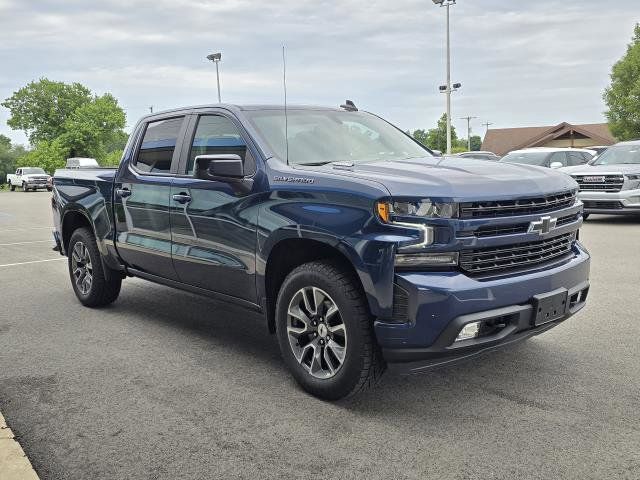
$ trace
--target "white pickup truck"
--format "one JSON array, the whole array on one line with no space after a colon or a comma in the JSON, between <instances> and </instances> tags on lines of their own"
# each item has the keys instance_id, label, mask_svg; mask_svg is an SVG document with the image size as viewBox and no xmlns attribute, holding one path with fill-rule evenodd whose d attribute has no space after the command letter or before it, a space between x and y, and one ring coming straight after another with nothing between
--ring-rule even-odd
<instances>
[{"instance_id":1,"label":"white pickup truck","mask_svg":"<svg viewBox=\"0 0 640 480\"><path fill-rule=\"evenodd\" d=\"M50 177L42 168L36 167L22 167L17 169L15 174L7 174L7 183L11 190L11 191L15 191L16 187L22 188L23 191L42 189L52 190L52 188L48 181Z\"/></svg>"}]
</instances>

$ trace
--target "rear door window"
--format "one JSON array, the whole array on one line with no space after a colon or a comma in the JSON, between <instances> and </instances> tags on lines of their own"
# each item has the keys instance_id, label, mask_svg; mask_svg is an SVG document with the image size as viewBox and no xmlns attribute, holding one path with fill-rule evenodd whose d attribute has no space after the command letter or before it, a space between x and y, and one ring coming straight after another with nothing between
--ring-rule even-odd
<instances>
[{"instance_id":1,"label":"rear door window","mask_svg":"<svg viewBox=\"0 0 640 480\"><path fill-rule=\"evenodd\" d=\"M151 122L147 125L137 157L133 165L136 169L142 172L155 173L170 173L172 161L179 134L180 134L184 117L180 117Z\"/></svg>"}]
</instances>

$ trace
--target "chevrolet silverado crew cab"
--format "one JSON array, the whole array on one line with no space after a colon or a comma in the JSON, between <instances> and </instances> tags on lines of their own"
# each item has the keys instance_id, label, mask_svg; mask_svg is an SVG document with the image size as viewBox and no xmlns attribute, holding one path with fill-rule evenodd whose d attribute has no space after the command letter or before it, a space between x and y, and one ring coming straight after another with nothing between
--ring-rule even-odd
<instances>
[{"instance_id":1,"label":"chevrolet silverado crew cab","mask_svg":"<svg viewBox=\"0 0 640 480\"><path fill-rule=\"evenodd\" d=\"M584 218L591 214L611 214L621 215L631 214L640 215L640 141L629 141L610 146L593 161L586 165L564 168L560 169L574 178L579 186L578 196L584 204Z\"/></svg>"},{"instance_id":2,"label":"chevrolet silverado crew cab","mask_svg":"<svg viewBox=\"0 0 640 480\"><path fill-rule=\"evenodd\" d=\"M55 172L52 203L57 247L67 257L71 284L79 301L90 308L116 301L124 278L131 276L232 302L261 313L268 329L276 335L287 368L304 389L324 399L337 399L357 392L375 382L387 366L406 374L465 358L545 332L583 308L588 295L590 256L577 239L582 220L582 205L576 198L577 184L570 176L543 168L451 158L434 158L428 150L379 116L359 111L349 102L341 108L218 105L186 108L144 116L134 128L118 169L68 169Z\"/></svg>"},{"instance_id":3,"label":"chevrolet silverado crew cab","mask_svg":"<svg viewBox=\"0 0 640 480\"><path fill-rule=\"evenodd\" d=\"M45 189L50 190L50 188L47 183L50 177L42 168L36 167L23 167L17 169L15 174L8 174L6 179L11 191L15 191L17 187L22 189L25 193L29 190Z\"/></svg>"}]
</instances>

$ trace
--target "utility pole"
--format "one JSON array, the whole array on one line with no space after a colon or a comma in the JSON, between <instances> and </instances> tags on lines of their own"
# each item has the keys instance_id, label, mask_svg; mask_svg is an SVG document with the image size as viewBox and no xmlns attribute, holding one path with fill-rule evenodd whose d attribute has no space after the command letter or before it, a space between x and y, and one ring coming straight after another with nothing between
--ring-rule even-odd
<instances>
[{"instance_id":1,"label":"utility pole","mask_svg":"<svg viewBox=\"0 0 640 480\"><path fill-rule=\"evenodd\" d=\"M467 121L467 130L468 150L471 151L471 140L470 142L471 132L470 121L479 117L471 116L466 116L468 117L464 117L460 118Z\"/></svg>"},{"instance_id":2,"label":"utility pole","mask_svg":"<svg viewBox=\"0 0 640 480\"><path fill-rule=\"evenodd\" d=\"M152 105L150 106L149 107L150 113L153 113L153 105Z\"/></svg>"},{"instance_id":3,"label":"utility pole","mask_svg":"<svg viewBox=\"0 0 640 480\"><path fill-rule=\"evenodd\" d=\"M488 122L483 123L482 125L486 127L485 136L488 131L490 125L493 125L493 123L491 123L487 121Z\"/></svg>"}]
</instances>

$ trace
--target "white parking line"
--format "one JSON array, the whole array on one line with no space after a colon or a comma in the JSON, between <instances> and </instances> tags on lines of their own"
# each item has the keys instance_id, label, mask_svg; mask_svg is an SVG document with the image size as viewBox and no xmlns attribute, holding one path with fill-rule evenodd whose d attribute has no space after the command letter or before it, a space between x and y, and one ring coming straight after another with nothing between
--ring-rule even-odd
<instances>
[{"instance_id":1,"label":"white parking line","mask_svg":"<svg viewBox=\"0 0 640 480\"><path fill-rule=\"evenodd\" d=\"M47 262L63 260L66 260L66 257L62 257L58 258L50 259L31 261L17 263L5 264L0 264L0 268L3 267L17 266L20 265L31 264Z\"/></svg>"},{"instance_id":2,"label":"white parking line","mask_svg":"<svg viewBox=\"0 0 640 480\"><path fill-rule=\"evenodd\" d=\"M22 242L6 243L1 243L0 246L4 246L21 245L25 244L44 243L51 243L53 246L53 242L50 238L49 240L31 241Z\"/></svg>"}]
</instances>

